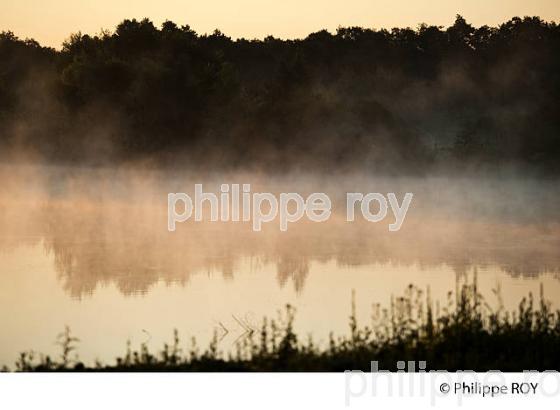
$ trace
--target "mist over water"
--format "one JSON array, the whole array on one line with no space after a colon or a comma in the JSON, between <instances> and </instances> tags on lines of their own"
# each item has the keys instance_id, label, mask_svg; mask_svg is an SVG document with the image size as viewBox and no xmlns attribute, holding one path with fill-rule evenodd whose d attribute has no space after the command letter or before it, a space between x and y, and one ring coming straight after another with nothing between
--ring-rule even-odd
<instances>
[{"instance_id":1,"label":"mist over water","mask_svg":"<svg viewBox=\"0 0 560 410\"><path fill-rule=\"evenodd\" d=\"M328 332L346 333L351 291L356 290L359 321L370 323L372 303L388 304L392 295L400 295L410 282L430 291L434 299L445 306L448 291L477 275L481 292L492 307L502 303L510 310L529 292L538 293L542 283L545 297L560 306L560 186L556 180L509 175L446 177L381 177L363 172L332 175L293 173L275 174L254 172L204 173L150 169L146 167L90 168L28 165L0 167L0 282L3 336L0 340L0 363L12 363L19 351L30 348L47 353L56 352L55 336L67 324L82 341L78 352L83 360L110 360L124 349L125 340L159 346L177 327L183 336L195 336L202 346L218 331L221 348L228 350L243 333L237 320L257 328L263 316L272 316L288 302L298 309L296 329L326 343ZM326 192L332 200L332 214L328 222L314 223L303 219L281 232L276 221L264 225L262 232L253 232L249 222L187 222L179 224L176 232L167 231L167 193L172 192L192 192L196 183L202 183L206 192L219 192L220 184L251 184L251 192L296 192L304 196L314 192ZM354 223L345 221L346 192L394 192L400 199L406 191L415 195L400 231L390 233L386 227L393 222L390 212L385 220L373 224L358 217Z\"/></svg>"}]
</instances>

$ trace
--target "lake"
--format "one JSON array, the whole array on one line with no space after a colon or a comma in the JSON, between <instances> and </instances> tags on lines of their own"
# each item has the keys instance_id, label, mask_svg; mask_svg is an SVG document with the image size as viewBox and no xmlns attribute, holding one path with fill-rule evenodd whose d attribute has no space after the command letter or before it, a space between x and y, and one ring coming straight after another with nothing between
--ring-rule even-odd
<instances>
[{"instance_id":1,"label":"lake","mask_svg":"<svg viewBox=\"0 0 560 410\"><path fill-rule=\"evenodd\" d=\"M125 351L128 339L134 348L145 342L154 351L171 341L173 329L178 329L185 348L193 336L203 348L216 333L220 348L227 352L252 329L258 329L264 316L275 318L288 302L297 308L295 331L325 344L330 333L347 334L352 296L355 291L358 322L369 324L376 304L386 307L412 283L429 295L436 309L444 310L458 286L476 279L480 291L491 308L515 309L519 301L530 292L538 297L541 288L554 307L560 307L560 185L557 181L511 175L460 177L380 177L373 175L325 175L298 173L276 176L257 173L197 174L191 171L160 171L138 166L119 169L86 169L55 167L1 167L0 173L3 189L0 194L0 363L12 366L20 351L28 350L57 355L56 337L67 324L79 339L78 353L81 360L110 362ZM191 192L197 182L218 193L220 184L251 184L253 192L326 192L334 203L331 218L322 224L303 220L289 226L288 232L280 232L276 223L264 226L262 232L253 232L249 222L184 222L173 232L167 231L167 192ZM415 193L400 232L388 232L387 223L345 222L344 198L347 192Z\"/></svg>"}]
</instances>

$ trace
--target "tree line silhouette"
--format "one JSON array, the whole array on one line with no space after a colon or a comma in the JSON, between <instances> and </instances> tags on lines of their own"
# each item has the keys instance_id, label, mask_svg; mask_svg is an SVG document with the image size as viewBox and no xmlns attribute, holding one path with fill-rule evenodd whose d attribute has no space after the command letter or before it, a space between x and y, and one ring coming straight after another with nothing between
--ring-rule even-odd
<instances>
[{"instance_id":1,"label":"tree line silhouette","mask_svg":"<svg viewBox=\"0 0 560 410\"><path fill-rule=\"evenodd\" d=\"M4 161L39 159L53 163L108 164L147 159L161 165L201 168L326 169L350 170L357 168L388 172L424 172L441 169L520 167L548 174L560 172L560 52L560 26L537 17L513 18L497 27L473 27L459 15L449 28L421 24L415 29L376 30L357 27L341 27L333 34L324 30L298 40L282 40L270 36L262 40L232 39L219 31L203 35L167 20L159 29L149 20L125 20L112 32L104 31L97 35L72 34L59 51L5 31L0 34L0 154Z\"/></svg>"}]
</instances>

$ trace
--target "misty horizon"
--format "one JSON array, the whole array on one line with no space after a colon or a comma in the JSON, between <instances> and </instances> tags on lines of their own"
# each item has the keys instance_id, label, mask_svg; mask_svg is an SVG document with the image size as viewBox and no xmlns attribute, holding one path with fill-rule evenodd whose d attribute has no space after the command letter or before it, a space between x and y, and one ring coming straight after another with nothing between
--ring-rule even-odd
<instances>
[{"instance_id":1,"label":"misty horizon","mask_svg":"<svg viewBox=\"0 0 560 410\"><path fill-rule=\"evenodd\" d=\"M159 30L148 20L124 20L114 31L95 36L73 34L60 51L44 48L32 40L20 40L8 31L0 34L1 82L4 92L0 98L0 143L5 161L74 164L104 166L138 162L164 168L215 169L283 171L289 169L331 169L336 164L337 173L359 169L388 174L460 173L476 170L557 175L560 123L552 108L558 100L558 26L535 17L515 18L497 27L474 27L458 15L454 24L446 29L423 25L416 29L371 30L357 27L339 28L335 35L321 30L301 40L281 40L269 37L262 41L232 40L220 32L200 36L187 26L180 27L167 20Z\"/></svg>"}]
</instances>

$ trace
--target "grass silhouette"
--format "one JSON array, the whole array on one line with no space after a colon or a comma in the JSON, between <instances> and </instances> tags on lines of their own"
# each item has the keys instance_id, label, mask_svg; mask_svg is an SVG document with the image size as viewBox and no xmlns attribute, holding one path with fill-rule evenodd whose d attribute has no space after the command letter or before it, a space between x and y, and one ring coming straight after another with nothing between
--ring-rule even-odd
<instances>
[{"instance_id":1,"label":"grass silhouette","mask_svg":"<svg viewBox=\"0 0 560 410\"><path fill-rule=\"evenodd\" d=\"M162 350L152 354L145 343L137 350L133 350L128 342L126 353L112 364L96 363L90 366L69 355L75 351L79 340L72 336L68 327L57 339L63 351L59 359L27 352L21 354L16 364L16 371L230 371L309 371L313 372L354 370L371 371L371 361L377 361L380 369L395 371L398 361L426 361L426 370L520 371L527 370L560 370L560 311L552 309L550 303L544 299L542 286L539 300L535 301L532 293L520 301L517 311L507 312L502 305L493 310L479 293L475 276L473 283L464 285L455 292L448 292L447 305L440 307L439 302L434 309L430 294L412 285L407 288L402 297L393 298L388 309L374 304L372 326L360 327L356 318L354 294L349 322L350 335L335 337L332 333L325 347L320 347L310 337L304 341L293 331L296 310L288 304L285 310L275 321L265 318L259 331L248 332L247 337L237 342L234 351L226 354L219 350L217 333L206 348L201 351L193 338L188 348L183 348L177 330L171 343L164 345Z\"/></svg>"}]
</instances>

